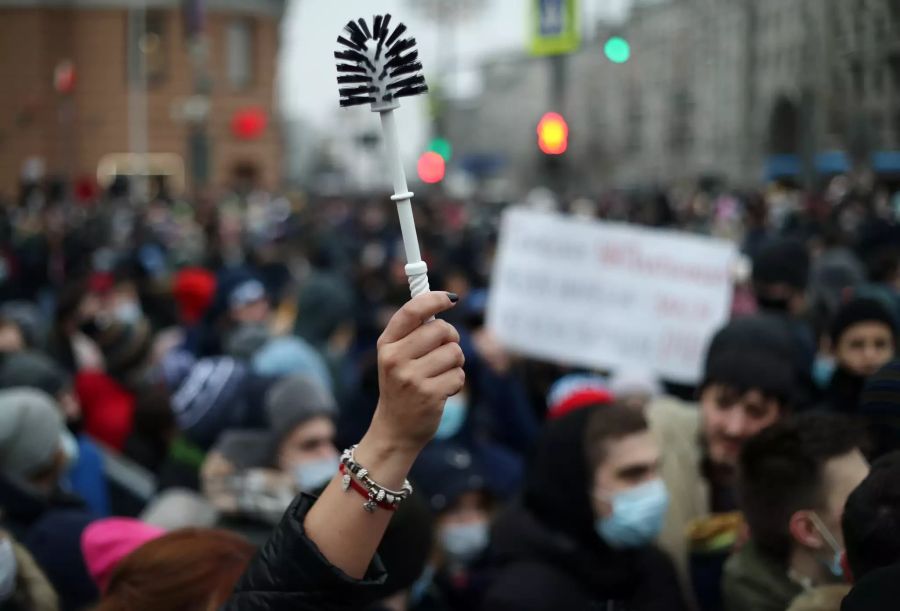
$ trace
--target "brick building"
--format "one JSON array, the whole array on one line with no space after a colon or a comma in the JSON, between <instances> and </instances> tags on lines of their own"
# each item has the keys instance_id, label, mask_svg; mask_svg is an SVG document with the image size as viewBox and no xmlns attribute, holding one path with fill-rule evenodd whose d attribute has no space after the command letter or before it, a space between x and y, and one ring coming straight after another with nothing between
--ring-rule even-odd
<instances>
[{"instance_id":1,"label":"brick building","mask_svg":"<svg viewBox=\"0 0 900 611\"><path fill-rule=\"evenodd\" d=\"M274 85L283 0L0 0L0 194L13 195L26 168L45 168L44 173L76 180L97 179L103 185L114 173L166 175L176 190L206 183L216 186L227 185L235 175L252 176L265 186L274 187L281 181L281 146L274 101ZM190 36L199 29L190 25L203 23L204 37Z\"/></svg>"}]
</instances>

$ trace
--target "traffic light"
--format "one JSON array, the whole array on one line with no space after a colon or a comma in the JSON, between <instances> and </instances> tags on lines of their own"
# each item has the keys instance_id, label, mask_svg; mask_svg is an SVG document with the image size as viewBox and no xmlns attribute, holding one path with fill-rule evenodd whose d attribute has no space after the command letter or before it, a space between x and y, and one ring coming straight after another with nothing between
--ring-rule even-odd
<instances>
[{"instance_id":1,"label":"traffic light","mask_svg":"<svg viewBox=\"0 0 900 611\"><path fill-rule=\"evenodd\" d=\"M540 150L547 155L561 155L567 150L569 129L565 120L560 114L553 112L549 112L544 114L537 127L538 143Z\"/></svg>"},{"instance_id":2,"label":"traffic light","mask_svg":"<svg viewBox=\"0 0 900 611\"><path fill-rule=\"evenodd\" d=\"M430 142L427 150L436 153L442 157L445 162L449 162L452 158L453 148L449 140L442 137L435 137Z\"/></svg>"},{"instance_id":3,"label":"traffic light","mask_svg":"<svg viewBox=\"0 0 900 611\"><path fill-rule=\"evenodd\" d=\"M606 57L610 62L618 64L624 64L630 59L631 53L630 43L625 39L619 36L615 36L608 38L604 46L604 53Z\"/></svg>"},{"instance_id":4,"label":"traffic light","mask_svg":"<svg viewBox=\"0 0 900 611\"><path fill-rule=\"evenodd\" d=\"M441 182L445 176L446 168L446 164L444 158L434 151L428 151L421 155L418 161L417 168L419 177L425 184L435 184Z\"/></svg>"}]
</instances>

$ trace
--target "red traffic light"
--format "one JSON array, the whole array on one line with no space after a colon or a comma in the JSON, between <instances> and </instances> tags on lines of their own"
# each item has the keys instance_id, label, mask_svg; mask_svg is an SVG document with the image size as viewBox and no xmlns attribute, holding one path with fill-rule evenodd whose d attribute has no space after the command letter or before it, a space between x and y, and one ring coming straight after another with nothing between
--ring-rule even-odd
<instances>
[{"instance_id":1,"label":"red traffic light","mask_svg":"<svg viewBox=\"0 0 900 611\"><path fill-rule=\"evenodd\" d=\"M567 150L569 129L565 120L560 114L553 112L548 112L542 118L537 127L538 140L538 144L542 152L549 155L558 155L562 154Z\"/></svg>"},{"instance_id":2,"label":"red traffic light","mask_svg":"<svg viewBox=\"0 0 900 611\"><path fill-rule=\"evenodd\" d=\"M417 167L419 178L427 184L435 184L441 182L445 176L446 168L446 162L440 154L430 151L421 155L418 161Z\"/></svg>"}]
</instances>

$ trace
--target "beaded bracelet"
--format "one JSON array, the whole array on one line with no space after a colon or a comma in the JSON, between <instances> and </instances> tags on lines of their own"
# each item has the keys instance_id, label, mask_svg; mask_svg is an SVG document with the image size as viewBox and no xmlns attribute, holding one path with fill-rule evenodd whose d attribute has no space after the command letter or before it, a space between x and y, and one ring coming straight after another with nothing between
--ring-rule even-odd
<instances>
[{"instance_id":1,"label":"beaded bracelet","mask_svg":"<svg viewBox=\"0 0 900 611\"><path fill-rule=\"evenodd\" d=\"M383 487L369 477L368 470L355 461L354 453L357 446L355 445L342 452L341 459L342 487L345 492L352 488L368 499L362 506L369 513L374 512L376 506L392 511L396 510L402 501L407 499L413 493L413 487L406 479L400 492Z\"/></svg>"}]
</instances>

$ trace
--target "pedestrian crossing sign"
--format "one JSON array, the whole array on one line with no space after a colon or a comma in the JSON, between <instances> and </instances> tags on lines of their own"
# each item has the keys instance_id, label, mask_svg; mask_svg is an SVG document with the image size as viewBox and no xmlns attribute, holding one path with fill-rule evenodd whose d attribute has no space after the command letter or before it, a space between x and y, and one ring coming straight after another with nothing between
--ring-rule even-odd
<instances>
[{"instance_id":1,"label":"pedestrian crossing sign","mask_svg":"<svg viewBox=\"0 0 900 611\"><path fill-rule=\"evenodd\" d=\"M538 56L545 56L571 53L577 49L580 43L578 16L578 0L531 0L531 12L529 24L530 49L532 54Z\"/></svg>"}]
</instances>

